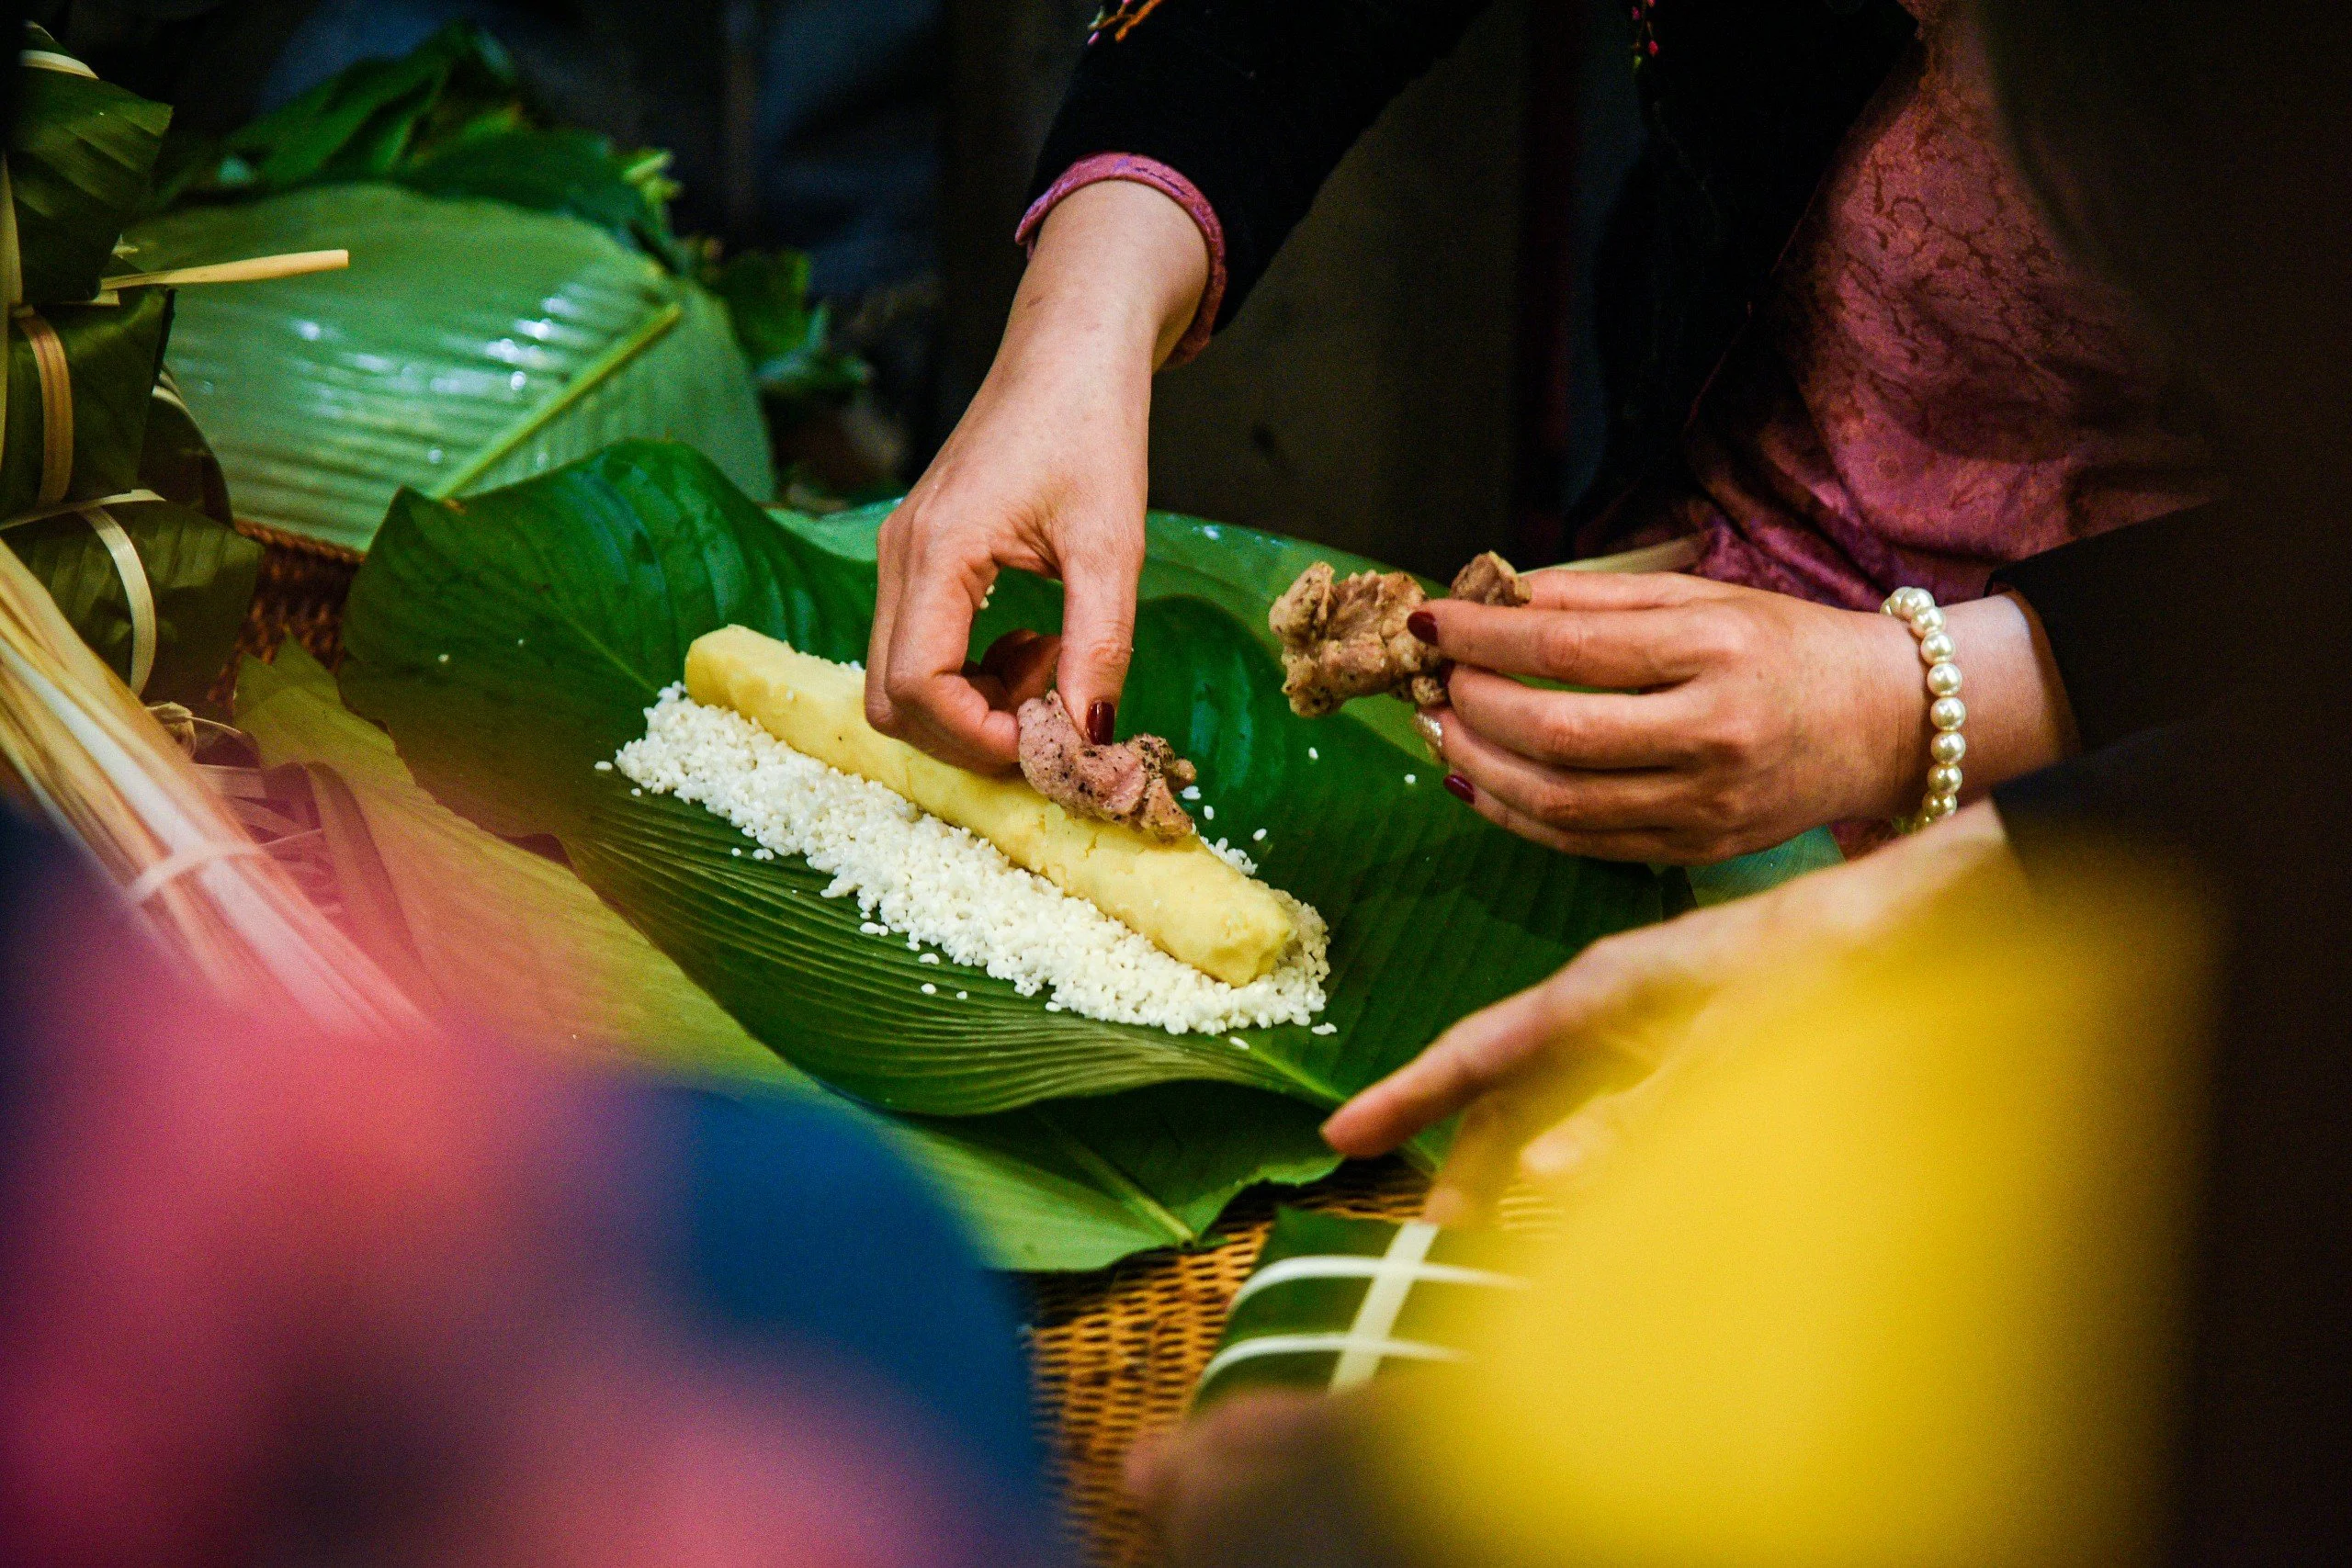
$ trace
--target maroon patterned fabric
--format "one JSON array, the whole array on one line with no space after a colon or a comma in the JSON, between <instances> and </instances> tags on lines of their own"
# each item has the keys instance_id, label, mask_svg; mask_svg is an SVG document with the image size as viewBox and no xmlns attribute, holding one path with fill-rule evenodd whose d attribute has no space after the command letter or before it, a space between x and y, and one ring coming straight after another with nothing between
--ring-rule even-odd
<instances>
[{"instance_id":1,"label":"maroon patterned fabric","mask_svg":"<svg viewBox=\"0 0 2352 1568\"><path fill-rule=\"evenodd\" d=\"M1847 139L1755 321L1702 400L1686 446L1690 482L1652 501L1651 536L1702 529L1711 536L1698 573L1858 608L1873 608L1893 587L1917 583L1945 601L1980 596L1992 570L2064 543L2217 498L2219 486L2207 451L2168 394L2166 366L2120 296L2063 256L2002 150L1973 43L1939 0L1919 0L1925 44L1892 78Z\"/></svg>"}]
</instances>

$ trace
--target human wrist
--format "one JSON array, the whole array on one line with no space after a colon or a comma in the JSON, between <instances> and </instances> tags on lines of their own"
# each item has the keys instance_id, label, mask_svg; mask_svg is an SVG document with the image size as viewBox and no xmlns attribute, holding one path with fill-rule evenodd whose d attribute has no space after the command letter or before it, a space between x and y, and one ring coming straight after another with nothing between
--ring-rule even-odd
<instances>
[{"instance_id":1,"label":"human wrist","mask_svg":"<svg viewBox=\"0 0 2352 1568\"><path fill-rule=\"evenodd\" d=\"M2030 609L2013 594L1997 593L1947 608L1948 626L1965 656L1970 690L1969 799L1995 785L2059 761L2077 749L2063 682Z\"/></svg>"},{"instance_id":2,"label":"human wrist","mask_svg":"<svg viewBox=\"0 0 2352 1568\"><path fill-rule=\"evenodd\" d=\"M1105 179L1069 192L1043 219L1007 331L1007 346L1033 338L1059 343L1078 335L1144 355L1147 371L1161 363L1193 322L1209 279L1212 257L1196 221L1175 199L1153 186L1124 179Z\"/></svg>"},{"instance_id":3,"label":"human wrist","mask_svg":"<svg viewBox=\"0 0 2352 1568\"><path fill-rule=\"evenodd\" d=\"M1928 718L1930 698L1924 682L1917 644L1906 622L1883 614L1854 612L1862 685L1862 713L1859 732L1864 750L1855 772L1860 786L1842 815L1860 818L1894 819L1916 809L1924 794L1930 767L1929 744L1935 731Z\"/></svg>"}]
</instances>

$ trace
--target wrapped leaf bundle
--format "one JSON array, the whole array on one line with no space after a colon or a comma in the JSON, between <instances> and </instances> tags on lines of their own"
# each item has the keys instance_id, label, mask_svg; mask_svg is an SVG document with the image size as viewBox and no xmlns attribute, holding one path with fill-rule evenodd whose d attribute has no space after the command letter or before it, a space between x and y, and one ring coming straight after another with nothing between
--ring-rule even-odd
<instances>
[{"instance_id":1,"label":"wrapped leaf bundle","mask_svg":"<svg viewBox=\"0 0 2352 1568\"><path fill-rule=\"evenodd\" d=\"M0 163L0 285L8 298L0 323L0 527L75 627L136 690L162 698L198 700L223 664L251 595L261 550L235 533L218 467L177 398L157 385L171 315L170 292L155 287L113 288L122 227L143 204L170 111L94 77L36 28L16 68L23 104Z\"/></svg>"}]
</instances>

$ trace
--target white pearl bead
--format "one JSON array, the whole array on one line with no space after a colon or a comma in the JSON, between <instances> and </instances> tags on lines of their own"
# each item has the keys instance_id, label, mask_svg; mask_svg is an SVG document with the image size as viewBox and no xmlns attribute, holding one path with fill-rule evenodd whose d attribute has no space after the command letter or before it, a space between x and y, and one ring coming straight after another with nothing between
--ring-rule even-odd
<instances>
[{"instance_id":1,"label":"white pearl bead","mask_svg":"<svg viewBox=\"0 0 2352 1568\"><path fill-rule=\"evenodd\" d=\"M1958 764L1966 753L1966 741L1964 737L1957 731L1944 731L1937 734L1930 742L1930 755L1935 762L1944 764Z\"/></svg>"},{"instance_id":2,"label":"white pearl bead","mask_svg":"<svg viewBox=\"0 0 2352 1568\"><path fill-rule=\"evenodd\" d=\"M1956 651L1954 642L1947 632L1939 631L1928 634L1918 644L1923 662L1931 665L1949 661L1954 658Z\"/></svg>"},{"instance_id":3,"label":"white pearl bead","mask_svg":"<svg viewBox=\"0 0 2352 1568\"><path fill-rule=\"evenodd\" d=\"M1931 604L1932 601L1923 591L1915 587L1905 587L1898 589L1889 595L1883 606L1885 613L1901 617L1907 618Z\"/></svg>"},{"instance_id":4,"label":"white pearl bead","mask_svg":"<svg viewBox=\"0 0 2352 1568\"><path fill-rule=\"evenodd\" d=\"M1962 769L1955 765L1939 764L1929 770L1927 784L1927 792L1931 795L1957 795L1963 784Z\"/></svg>"},{"instance_id":5,"label":"white pearl bead","mask_svg":"<svg viewBox=\"0 0 2352 1568\"><path fill-rule=\"evenodd\" d=\"M1941 631L1945 625L1944 613L1931 604L1910 616L1914 629L1922 634L1927 634Z\"/></svg>"},{"instance_id":6,"label":"white pearl bead","mask_svg":"<svg viewBox=\"0 0 2352 1568\"><path fill-rule=\"evenodd\" d=\"M1929 691L1939 697L1953 696L1961 691L1962 684L1962 671L1955 663L1945 661L1931 666L1927 672L1927 683Z\"/></svg>"},{"instance_id":7,"label":"white pearl bead","mask_svg":"<svg viewBox=\"0 0 2352 1568\"><path fill-rule=\"evenodd\" d=\"M1955 796L1948 795L1938 795L1928 798L1924 806L1924 812L1933 819L1939 819L1952 815L1958 808L1958 802Z\"/></svg>"},{"instance_id":8,"label":"white pearl bead","mask_svg":"<svg viewBox=\"0 0 2352 1568\"><path fill-rule=\"evenodd\" d=\"M1948 696L1939 698L1930 705L1929 717L1933 727L1941 731L1955 731L1962 728L1966 718L1966 709L1960 698Z\"/></svg>"}]
</instances>

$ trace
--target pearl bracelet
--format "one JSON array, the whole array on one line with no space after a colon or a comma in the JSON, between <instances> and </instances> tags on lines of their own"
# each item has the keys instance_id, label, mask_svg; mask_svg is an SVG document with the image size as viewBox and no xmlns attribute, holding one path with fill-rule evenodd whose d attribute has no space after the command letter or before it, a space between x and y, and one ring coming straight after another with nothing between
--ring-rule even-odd
<instances>
[{"instance_id":1,"label":"pearl bracelet","mask_svg":"<svg viewBox=\"0 0 2352 1568\"><path fill-rule=\"evenodd\" d=\"M1956 813L1962 779L1961 763L1967 748L1962 730L1967 711L1959 695L1963 682L1943 614L1927 590L1905 586L1890 594L1882 606L1883 613L1905 622L1917 640L1930 701L1928 717L1936 731L1929 743L1930 766L1924 798L1917 814L1895 820L1896 831L1910 834Z\"/></svg>"}]
</instances>

